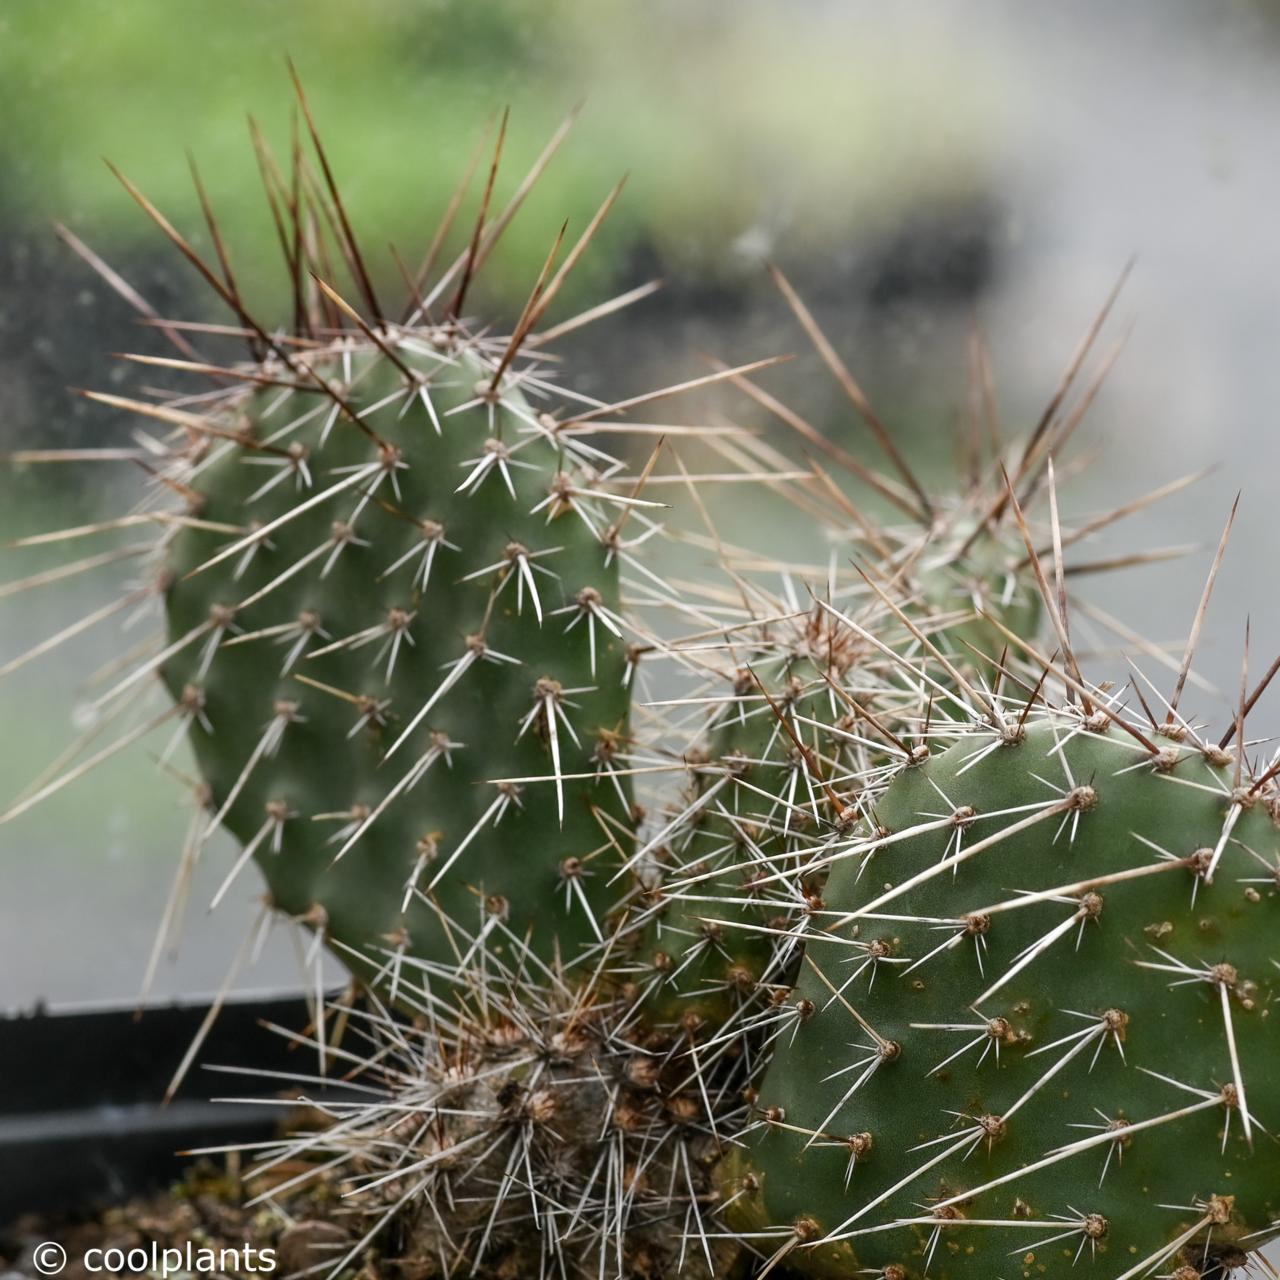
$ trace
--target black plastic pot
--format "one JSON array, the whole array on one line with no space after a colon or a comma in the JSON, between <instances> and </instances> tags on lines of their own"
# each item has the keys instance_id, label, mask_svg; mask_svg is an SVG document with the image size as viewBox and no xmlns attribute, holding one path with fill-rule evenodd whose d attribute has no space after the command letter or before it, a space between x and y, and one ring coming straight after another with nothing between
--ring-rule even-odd
<instances>
[{"instance_id":1,"label":"black plastic pot","mask_svg":"<svg viewBox=\"0 0 1280 1280\"><path fill-rule=\"evenodd\" d=\"M281 1118L281 1109L252 1103L208 1101L215 1094L244 1098L277 1096L280 1083L245 1075L219 1078L200 1064L304 1073L313 1069L303 1050L261 1025L267 1021L300 1032L310 1021L304 999L290 994L228 1001L221 1011L179 1093L167 1106L161 1104L167 1085L210 1008L207 1003L195 1002L148 1008L140 1018L132 1008L113 1007L0 1015L0 1223L25 1212L90 1208L164 1185L182 1166L180 1150L270 1138Z\"/></svg>"}]
</instances>

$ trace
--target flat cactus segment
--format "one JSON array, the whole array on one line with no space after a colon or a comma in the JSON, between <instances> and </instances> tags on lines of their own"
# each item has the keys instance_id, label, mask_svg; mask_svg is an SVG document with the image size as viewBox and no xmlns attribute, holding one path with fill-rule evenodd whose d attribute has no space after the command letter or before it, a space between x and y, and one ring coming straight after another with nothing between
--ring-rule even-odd
<instances>
[{"instance_id":1,"label":"flat cactus segment","mask_svg":"<svg viewBox=\"0 0 1280 1280\"><path fill-rule=\"evenodd\" d=\"M820 901L826 874L821 852L859 817L857 797L867 779L924 749L916 736L928 722L967 714L973 684L992 684L1000 638L987 613L1033 636L1040 614L1036 595L1012 567L1017 555L997 539L983 537L962 564L935 555L936 563L906 569L893 587L901 602L869 581L856 585L848 607L865 623L855 629L844 612L822 601L738 633L737 654L751 659L715 683L705 745L690 758L688 785L674 817L647 842L667 876L641 941L637 963L650 982L649 1007L654 1013L718 1026L794 982L799 955L797 922ZM897 651L926 650L920 660L900 660ZM954 551L968 533L956 532Z\"/></svg>"},{"instance_id":2,"label":"flat cactus segment","mask_svg":"<svg viewBox=\"0 0 1280 1280\"><path fill-rule=\"evenodd\" d=\"M627 731L624 643L616 621L617 570L601 537L609 516L574 463L553 443L518 386L490 387L494 368L466 343L429 331L398 342L393 360L369 344L340 343L308 357L334 394L263 386L227 400L187 483L202 520L240 535L183 527L166 549L168 655L161 672L174 698L192 707L191 736L216 812L263 868L275 907L314 926L368 974L394 986L403 958L420 965L454 967L480 937L527 936L542 958L569 961L599 941L621 887L608 883L629 850L629 790L605 767Z\"/></svg>"},{"instance_id":3,"label":"flat cactus segment","mask_svg":"<svg viewBox=\"0 0 1280 1280\"><path fill-rule=\"evenodd\" d=\"M1274 783L1254 784L1227 753L1166 739L1156 751L1099 715L1044 711L1010 742L977 732L898 775L874 807L874 823L833 868L825 890L824 927L811 933L788 1034L781 1035L758 1102L760 1123L729 1162L726 1185L736 1223L791 1245L787 1263L815 1273L962 1280L1003 1275L1137 1277L1244 1257L1280 1220L1280 1092L1274 1012L1280 989L1280 817Z\"/></svg>"}]
</instances>

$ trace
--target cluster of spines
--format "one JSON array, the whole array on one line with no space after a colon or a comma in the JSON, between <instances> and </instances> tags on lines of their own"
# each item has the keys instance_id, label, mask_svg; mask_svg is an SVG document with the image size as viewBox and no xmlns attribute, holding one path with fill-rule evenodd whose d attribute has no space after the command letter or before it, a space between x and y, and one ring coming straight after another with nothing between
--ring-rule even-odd
<instances>
[{"instance_id":1,"label":"cluster of spines","mask_svg":"<svg viewBox=\"0 0 1280 1280\"><path fill-rule=\"evenodd\" d=\"M322 1174L341 1183L360 1216L343 1253L320 1261L336 1274L353 1263L392 1221L414 1257L433 1260L443 1274L502 1275L515 1266L547 1275L599 1274L719 1276L737 1249L709 1230L716 1195L712 1177L725 1131L745 1122L741 1072L721 1070L714 1082L689 1061L682 1038L653 1032L601 971L589 982L543 963L518 936L500 924L476 951L453 1001L431 996L431 965L409 957L401 1011L389 1010L373 996L357 1008L343 1008L343 1042L330 1043L317 1033L299 1039L329 1064L321 1075L301 1068L285 1081L307 1095L323 1087L327 1125L255 1150L255 1172L266 1175L261 1201ZM278 1166L305 1164L282 1188L269 1176ZM209 1156L237 1148L219 1147L198 1153Z\"/></svg>"}]
</instances>

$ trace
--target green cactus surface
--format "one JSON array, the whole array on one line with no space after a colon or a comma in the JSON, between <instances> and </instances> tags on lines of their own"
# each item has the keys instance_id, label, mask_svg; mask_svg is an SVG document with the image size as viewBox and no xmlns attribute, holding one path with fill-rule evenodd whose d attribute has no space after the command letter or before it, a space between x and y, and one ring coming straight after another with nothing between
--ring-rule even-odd
<instances>
[{"instance_id":1,"label":"green cactus surface","mask_svg":"<svg viewBox=\"0 0 1280 1280\"><path fill-rule=\"evenodd\" d=\"M1089 715L1045 711L1012 731L969 733L946 750L899 772L836 860L826 887L824 925L810 936L804 967L758 1101L760 1124L726 1164L725 1184L737 1226L783 1244L788 1264L816 1274L964 1280L987 1277L1198 1275L1212 1263L1237 1266L1280 1219L1280 1089L1274 1007L1280 984L1280 831L1274 782L1254 783L1229 752L1168 737L1130 734L1095 710Z\"/></svg>"},{"instance_id":2,"label":"green cactus surface","mask_svg":"<svg viewBox=\"0 0 1280 1280\"><path fill-rule=\"evenodd\" d=\"M1033 637L1040 619L1039 598L1026 570L1016 570L1023 546L1000 533L970 539L971 525L940 530L929 554L921 558L916 533L910 530L891 584L895 596L861 581L843 606L862 619L855 632L834 609L796 607L740 632L732 651L741 662L712 685L714 709L703 746L689 759L689 781L678 811L649 841L671 888L649 914L639 967L651 975L650 1010L719 1026L794 980L797 955L791 922L819 899L826 876L825 864L814 856L833 820L837 829L857 820L857 796L867 778L924 748L912 738L932 712L941 722L955 718L967 688L990 679L1002 637L990 617ZM930 681L902 680L894 649L928 649Z\"/></svg>"},{"instance_id":3,"label":"green cactus surface","mask_svg":"<svg viewBox=\"0 0 1280 1280\"><path fill-rule=\"evenodd\" d=\"M328 388L250 387L192 426L202 445L186 484L199 527L182 527L168 543L165 565L169 647L161 674L185 714L213 808L262 868L275 907L318 928L366 973L398 976L400 958L452 968L482 935L527 937L536 954L569 962L598 940L619 887L609 882L627 851L630 800L624 779L607 778L611 754L628 732L624 646L617 617L617 570L605 540L608 525L583 477L519 391L467 342L425 333L398 337L393 348L344 342L304 357L313 379Z\"/></svg>"}]
</instances>

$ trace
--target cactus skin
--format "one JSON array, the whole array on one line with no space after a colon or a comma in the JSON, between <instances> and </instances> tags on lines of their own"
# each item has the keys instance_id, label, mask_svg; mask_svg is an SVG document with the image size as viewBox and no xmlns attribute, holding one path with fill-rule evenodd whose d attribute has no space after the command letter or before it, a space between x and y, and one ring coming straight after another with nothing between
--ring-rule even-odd
<instances>
[{"instance_id":1,"label":"cactus skin","mask_svg":"<svg viewBox=\"0 0 1280 1280\"><path fill-rule=\"evenodd\" d=\"M834 867L825 890L829 928L810 937L805 968L794 992L794 1034L781 1035L759 1099L763 1123L726 1164L725 1188L739 1230L770 1230L794 1241L787 1264L815 1274L968 1280L975 1276L1144 1275L1214 1258L1227 1262L1259 1244L1280 1217L1280 1104L1273 1008L1280 989L1280 811L1273 782L1251 791L1225 753L1167 742L1156 756L1103 719L1047 713L1006 746L969 735L928 761L902 771L874 807L879 828ZM1099 1135L1112 1120L1151 1126L1117 1143ZM871 947L914 965L874 965L850 982ZM1056 1161L1055 1150L1092 1137L1097 1143ZM1020 896L1065 890L1018 908ZM1253 1119L1251 1143L1245 1136L1242 1102ZM1006 1224L964 1226L965 1218Z\"/></svg>"},{"instance_id":2,"label":"cactus skin","mask_svg":"<svg viewBox=\"0 0 1280 1280\"><path fill-rule=\"evenodd\" d=\"M211 419L217 427L304 452L311 488L288 478L254 501L271 463L293 470L290 458L214 437L189 482L201 521L243 527L286 521L234 555L219 559L234 540L204 528L182 528L166 547L166 610L171 654L162 675L176 700L199 707L189 731L214 807L263 869L274 907L319 929L365 977L399 975L399 958L452 967L494 916L545 960L571 960L596 939L619 888L607 884L627 846L629 792L591 776L628 729L623 644L608 626L580 617L579 600L616 608L618 570L580 512L604 527L585 490L535 513L572 466L536 427L530 405L515 387L483 399L493 368L462 340L428 329L396 339L397 357L418 376L414 386L379 349L347 343L309 358L327 380L342 383L345 401L393 452L385 453L318 390L247 389ZM498 467L460 491L488 450L513 450L509 488ZM551 775L588 774L563 783L563 822L552 783L496 788L490 780ZM353 840L359 825L432 752L434 762ZM363 467L372 469L359 483L291 517L303 503ZM466 669L392 754L393 748L461 659ZM556 704L557 771L546 718ZM334 647L369 628L381 628L364 644ZM524 571L509 556L514 543L531 553ZM235 628L208 629L232 607Z\"/></svg>"},{"instance_id":3,"label":"cactus skin","mask_svg":"<svg viewBox=\"0 0 1280 1280\"><path fill-rule=\"evenodd\" d=\"M798 956L794 927L796 914L820 904L826 867L813 861L820 812L835 798L850 807L837 828L857 819L857 792L867 777L903 758L903 751L885 737L886 728L912 751L911 739L931 711L943 721L957 714L952 700L964 698L956 679L990 682L1002 639L989 616L1032 638L1041 620L1040 601L1026 569L1016 569L1023 548L1002 531L968 541L972 526L956 521L924 563L897 574L893 603L864 586L856 611L879 643L905 650L919 645L916 629L952 668L930 664L931 685L905 689L894 665L868 637L856 634L819 606L784 621L763 623L743 634L752 659L721 680L723 704L715 710L703 750L694 754L679 816L664 828L660 858L671 896L659 889L642 938L637 967L650 978L648 1007L656 1016L719 1027L793 983ZM827 762L830 796L814 777L819 756ZM776 875L784 866L796 872L782 893ZM862 716L862 707L874 708L875 726Z\"/></svg>"}]
</instances>

